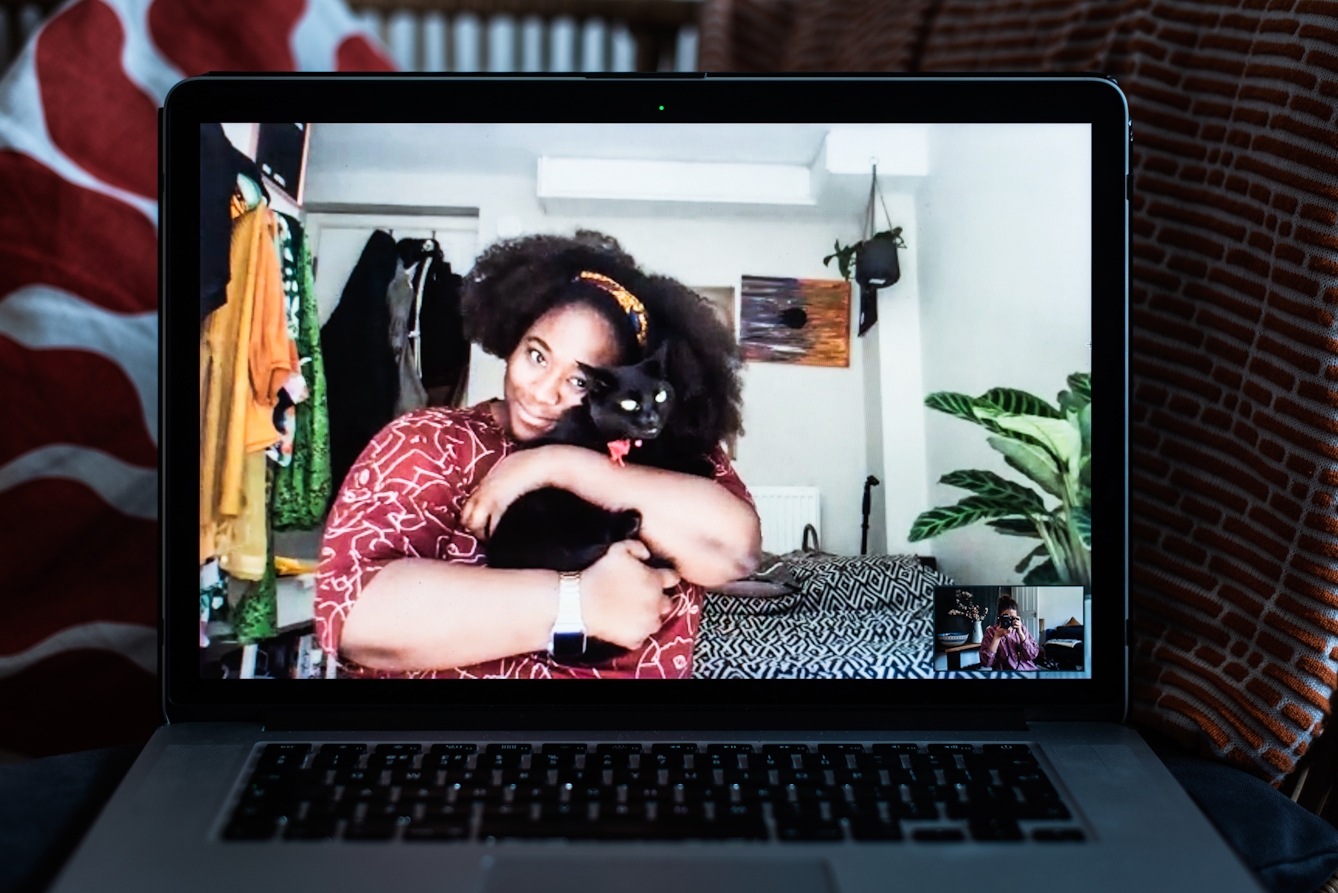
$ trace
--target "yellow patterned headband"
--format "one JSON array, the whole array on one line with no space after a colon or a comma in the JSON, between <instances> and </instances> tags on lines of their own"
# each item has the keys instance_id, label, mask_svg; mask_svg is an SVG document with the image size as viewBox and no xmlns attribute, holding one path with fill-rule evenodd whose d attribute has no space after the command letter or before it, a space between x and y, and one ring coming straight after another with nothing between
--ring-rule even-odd
<instances>
[{"instance_id":1,"label":"yellow patterned headband","mask_svg":"<svg viewBox=\"0 0 1338 893\"><path fill-rule=\"evenodd\" d=\"M646 346L648 334L648 314L643 304L632 294L616 281L606 276L588 271L582 271L577 278L589 282L612 296L632 321L637 342L642 349Z\"/></svg>"}]
</instances>

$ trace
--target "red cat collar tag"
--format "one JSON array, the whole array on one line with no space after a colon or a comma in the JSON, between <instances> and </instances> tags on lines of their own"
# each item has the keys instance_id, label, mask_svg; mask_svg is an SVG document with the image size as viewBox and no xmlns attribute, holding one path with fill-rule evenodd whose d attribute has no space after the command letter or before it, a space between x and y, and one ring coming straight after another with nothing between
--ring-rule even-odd
<instances>
[{"instance_id":1,"label":"red cat collar tag","mask_svg":"<svg viewBox=\"0 0 1338 893\"><path fill-rule=\"evenodd\" d=\"M628 439L621 439L608 442L607 447L612 461L617 465L621 467L625 465L624 458L630 451L633 445L633 442ZM634 445L639 448L642 444L642 440L635 440Z\"/></svg>"}]
</instances>

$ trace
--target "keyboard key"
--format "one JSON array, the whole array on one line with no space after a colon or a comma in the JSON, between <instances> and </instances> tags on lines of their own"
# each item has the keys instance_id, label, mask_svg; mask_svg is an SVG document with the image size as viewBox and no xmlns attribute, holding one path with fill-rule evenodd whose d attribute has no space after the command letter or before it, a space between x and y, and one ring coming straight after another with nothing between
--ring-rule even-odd
<instances>
[{"instance_id":1,"label":"keyboard key","mask_svg":"<svg viewBox=\"0 0 1338 893\"><path fill-rule=\"evenodd\" d=\"M927 745L930 754L959 753L966 754L975 753L975 749L973 745L964 743L931 743Z\"/></svg>"},{"instance_id":2,"label":"keyboard key","mask_svg":"<svg viewBox=\"0 0 1338 893\"><path fill-rule=\"evenodd\" d=\"M988 755L1007 755L1011 756L1022 755L1032 755L1031 749L1028 744L1016 743L987 743L982 746L982 751Z\"/></svg>"},{"instance_id":3,"label":"keyboard key","mask_svg":"<svg viewBox=\"0 0 1338 893\"><path fill-rule=\"evenodd\" d=\"M1085 833L1080 828L1038 828L1032 831L1032 839L1038 842L1080 842L1085 840Z\"/></svg>"},{"instance_id":4,"label":"keyboard key","mask_svg":"<svg viewBox=\"0 0 1338 893\"><path fill-rule=\"evenodd\" d=\"M972 838L978 841L1021 841L1024 837L1015 820L1008 818L993 817L995 818L977 818L970 821L969 826Z\"/></svg>"},{"instance_id":5,"label":"keyboard key","mask_svg":"<svg viewBox=\"0 0 1338 893\"><path fill-rule=\"evenodd\" d=\"M920 752L918 745L911 743L876 743L872 745L872 752L875 754L891 754L895 755L904 754L915 754Z\"/></svg>"},{"instance_id":6,"label":"keyboard key","mask_svg":"<svg viewBox=\"0 0 1338 893\"><path fill-rule=\"evenodd\" d=\"M326 743L321 746L320 751L322 754L343 753L348 753L361 754L366 752L368 746L364 743Z\"/></svg>"},{"instance_id":7,"label":"keyboard key","mask_svg":"<svg viewBox=\"0 0 1338 893\"><path fill-rule=\"evenodd\" d=\"M852 838L857 841L899 841L903 839L899 824L895 822L886 822L877 818L866 817L862 818L851 818L850 823L850 829Z\"/></svg>"},{"instance_id":8,"label":"keyboard key","mask_svg":"<svg viewBox=\"0 0 1338 893\"><path fill-rule=\"evenodd\" d=\"M818 746L818 750L820 754L860 754L864 753L864 748L862 744L825 743Z\"/></svg>"},{"instance_id":9,"label":"keyboard key","mask_svg":"<svg viewBox=\"0 0 1338 893\"><path fill-rule=\"evenodd\" d=\"M271 758L283 755L288 755L303 756L312 750L310 743L270 743L264 748L262 759Z\"/></svg>"},{"instance_id":10,"label":"keyboard key","mask_svg":"<svg viewBox=\"0 0 1338 893\"><path fill-rule=\"evenodd\" d=\"M652 745L651 751L652 755L677 753L678 754L696 754L698 750L696 743L686 742L676 742L674 743L659 743Z\"/></svg>"},{"instance_id":11,"label":"keyboard key","mask_svg":"<svg viewBox=\"0 0 1338 893\"><path fill-rule=\"evenodd\" d=\"M755 752L753 745L744 743L712 743L707 746L707 754L750 754Z\"/></svg>"},{"instance_id":12,"label":"keyboard key","mask_svg":"<svg viewBox=\"0 0 1338 893\"><path fill-rule=\"evenodd\" d=\"M422 745L418 743L381 743L376 745L375 752L378 754L392 754L401 755L406 754L415 755L421 753L422 749Z\"/></svg>"},{"instance_id":13,"label":"keyboard key","mask_svg":"<svg viewBox=\"0 0 1338 893\"><path fill-rule=\"evenodd\" d=\"M334 783L338 785L353 786L378 785L381 777L382 770L378 768L365 769L359 768L344 768L335 770Z\"/></svg>"},{"instance_id":14,"label":"keyboard key","mask_svg":"<svg viewBox=\"0 0 1338 893\"><path fill-rule=\"evenodd\" d=\"M501 754L517 754L528 755L532 753L533 749L531 743L519 742L496 742L487 745L485 752L490 755Z\"/></svg>"},{"instance_id":15,"label":"keyboard key","mask_svg":"<svg viewBox=\"0 0 1338 893\"><path fill-rule=\"evenodd\" d=\"M1071 818L1070 812L1062 803L1042 804L1024 804L1017 805L1016 817L1022 819L1045 820L1067 820Z\"/></svg>"},{"instance_id":16,"label":"keyboard key","mask_svg":"<svg viewBox=\"0 0 1338 893\"><path fill-rule=\"evenodd\" d=\"M811 752L807 744L803 744L767 744L763 746L763 754L806 754Z\"/></svg>"},{"instance_id":17,"label":"keyboard key","mask_svg":"<svg viewBox=\"0 0 1338 893\"><path fill-rule=\"evenodd\" d=\"M477 745L470 743L434 743L430 749L430 753L435 754L456 755L468 756L477 753Z\"/></svg>"},{"instance_id":18,"label":"keyboard key","mask_svg":"<svg viewBox=\"0 0 1338 893\"><path fill-rule=\"evenodd\" d=\"M777 837L783 842L806 841L840 841L844 839L844 833L840 824L834 821L798 821L790 820L782 821L778 820L776 824Z\"/></svg>"},{"instance_id":19,"label":"keyboard key","mask_svg":"<svg viewBox=\"0 0 1338 893\"><path fill-rule=\"evenodd\" d=\"M366 764L369 767L395 768L412 767L418 759L417 753L409 751L384 751L371 754L367 757Z\"/></svg>"},{"instance_id":20,"label":"keyboard key","mask_svg":"<svg viewBox=\"0 0 1338 893\"><path fill-rule=\"evenodd\" d=\"M312 767L327 769L353 768L358 766L362 759L362 753L355 751L333 751L327 752L323 750L312 759Z\"/></svg>"},{"instance_id":21,"label":"keyboard key","mask_svg":"<svg viewBox=\"0 0 1338 893\"><path fill-rule=\"evenodd\" d=\"M919 828L912 832L912 838L917 841L938 843L943 842L960 842L965 840L965 834L958 828Z\"/></svg>"}]
</instances>

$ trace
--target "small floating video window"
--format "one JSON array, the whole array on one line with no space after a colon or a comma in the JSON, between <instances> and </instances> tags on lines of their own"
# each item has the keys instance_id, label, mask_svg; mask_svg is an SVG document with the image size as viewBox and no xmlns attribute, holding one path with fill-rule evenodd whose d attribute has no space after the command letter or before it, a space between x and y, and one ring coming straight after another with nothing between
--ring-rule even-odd
<instances>
[{"instance_id":1,"label":"small floating video window","mask_svg":"<svg viewBox=\"0 0 1338 893\"><path fill-rule=\"evenodd\" d=\"M934 671L939 672L974 671L985 672L1061 672L1087 674L1087 604L1082 586L943 586L935 588L934 637Z\"/></svg>"}]
</instances>

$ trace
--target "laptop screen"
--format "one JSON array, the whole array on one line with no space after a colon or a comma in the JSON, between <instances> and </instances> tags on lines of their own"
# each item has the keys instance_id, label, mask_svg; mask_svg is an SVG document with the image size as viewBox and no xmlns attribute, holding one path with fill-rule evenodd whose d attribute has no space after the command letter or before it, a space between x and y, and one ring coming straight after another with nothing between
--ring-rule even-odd
<instances>
[{"instance_id":1,"label":"laptop screen","mask_svg":"<svg viewBox=\"0 0 1338 893\"><path fill-rule=\"evenodd\" d=\"M1062 679L1092 677L1093 599L1124 599L1092 583L1093 137L1090 123L533 124L239 123L201 124L200 552L199 671L201 679ZM1108 381L1099 399L1119 400L1123 382Z\"/></svg>"}]
</instances>

